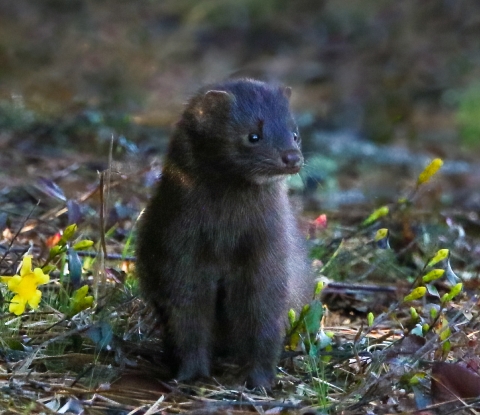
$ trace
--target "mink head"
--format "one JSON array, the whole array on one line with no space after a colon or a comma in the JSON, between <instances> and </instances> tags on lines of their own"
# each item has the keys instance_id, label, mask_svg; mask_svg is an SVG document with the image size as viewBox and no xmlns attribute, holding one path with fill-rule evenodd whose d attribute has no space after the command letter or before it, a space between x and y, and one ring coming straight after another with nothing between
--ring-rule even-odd
<instances>
[{"instance_id":1,"label":"mink head","mask_svg":"<svg viewBox=\"0 0 480 415\"><path fill-rule=\"evenodd\" d=\"M196 167L199 172L213 172L223 175L236 176L259 184L289 174L298 173L303 163L303 157L301 151L301 142L297 127L289 109L290 88L268 84L258 81L241 79L215 85L208 89L204 89L189 102L179 126L187 135L183 137L188 140L188 150L189 164Z\"/></svg>"}]
</instances>

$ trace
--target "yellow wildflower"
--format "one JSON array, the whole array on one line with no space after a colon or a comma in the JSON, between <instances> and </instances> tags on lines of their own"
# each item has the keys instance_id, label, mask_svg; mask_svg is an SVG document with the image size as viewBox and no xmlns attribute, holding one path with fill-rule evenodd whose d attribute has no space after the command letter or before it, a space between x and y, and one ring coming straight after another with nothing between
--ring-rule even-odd
<instances>
[{"instance_id":1,"label":"yellow wildflower","mask_svg":"<svg viewBox=\"0 0 480 415\"><path fill-rule=\"evenodd\" d=\"M19 315L23 314L27 303L33 309L37 308L41 299L41 291L37 289L38 286L48 283L50 279L49 275L45 274L39 267L32 270L32 256L26 255L23 260L19 275L9 276L4 276L0 277L1 281L7 284L9 290L15 294L10 303L9 310L12 314Z\"/></svg>"}]
</instances>

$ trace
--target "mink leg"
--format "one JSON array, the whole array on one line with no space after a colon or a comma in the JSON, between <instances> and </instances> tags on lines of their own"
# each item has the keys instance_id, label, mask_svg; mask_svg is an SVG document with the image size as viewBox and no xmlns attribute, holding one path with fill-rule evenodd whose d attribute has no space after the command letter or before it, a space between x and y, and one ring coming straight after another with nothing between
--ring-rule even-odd
<instances>
[{"instance_id":1,"label":"mink leg","mask_svg":"<svg viewBox=\"0 0 480 415\"><path fill-rule=\"evenodd\" d=\"M174 356L177 380L188 380L200 377L206 377L210 376L212 344L212 331L214 318L215 300L215 295L213 287L208 287L204 284L201 290L195 286L193 290L188 289L183 292L179 299L175 298L175 304L170 305L167 320L167 347L171 350L170 354Z\"/></svg>"},{"instance_id":2,"label":"mink leg","mask_svg":"<svg viewBox=\"0 0 480 415\"><path fill-rule=\"evenodd\" d=\"M247 362L248 369L247 382L248 387L263 387L270 388L276 373L276 365L281 352L284 334L286 285L281 283L282 276L270 269L261 273L261 279L257 278L253 275L249 277L236 280L229 291L227 300L229 316L232 325L236 354L241 362Z\"/></svg>"}]
</instances>

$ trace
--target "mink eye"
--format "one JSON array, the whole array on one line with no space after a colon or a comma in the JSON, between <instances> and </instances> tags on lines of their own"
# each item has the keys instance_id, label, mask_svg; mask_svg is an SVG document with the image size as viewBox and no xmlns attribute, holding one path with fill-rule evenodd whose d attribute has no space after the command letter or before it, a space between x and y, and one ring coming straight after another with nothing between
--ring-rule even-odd
<instances>
[{"instance_id":1,"label":"mink eye","mask_svg":"<svg viewBox=\"0 0 480 415\"><path fill-rule=\"evenodd\" d=\"M299 138L297 133L295 132L293 132L293 139L296 143L297 142Z\"/></svg>"},{"instance_id":2,"label":"mink eye","mask_svg":"<svg viewBox=\"0 0 480 415\"><path fill-rule=\"evenodd\" d=\"M250 133L248 136L248 141L251 143L257 143L260 139L260 135L255 133Z\"/></svg>"}]
</instances>

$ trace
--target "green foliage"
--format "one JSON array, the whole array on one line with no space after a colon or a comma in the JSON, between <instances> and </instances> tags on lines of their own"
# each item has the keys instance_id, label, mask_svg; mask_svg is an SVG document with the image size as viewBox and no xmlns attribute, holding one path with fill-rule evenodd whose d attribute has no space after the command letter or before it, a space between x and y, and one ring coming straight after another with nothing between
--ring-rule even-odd
<instances>
[{"instance_id":1,"label":"green foliage","mask_svg":"<svg viewBox=\"0 0 480 415\"><path fill-rule=\"evenodd\" d=\"M309 305L309 306L305 312L304 317L304 324L305 332L311 335L315 335L318 331L320 327L320 322L322 318L323 314L322 303L318 300L313 300Z\"/></svg>"},{"instance_id":2,"label":"green foliage","mask_svg":"<svg viewBox=\"0 0 480 415\"><path fill-rule=\"evenodd\" d=\"M442 159L434 159L419 174L408 195L395 202L376 209L355 227L343 232L337 241L313 240L312 254L319 263L319 272L329 278L337 278L343 273L349 275L358 275L359 271L353 267L351 258L358 258L365 268L379 270L378 274L385 278L387 274L393 279L411 283L401 300L390 305L387 312L379 313L368 312L363 325L359 330L352 345L351 359L360 362L360 352L366 352L371 342L375 343L378 330L384 330L387 326L392 332L396 329L405 333L405 338L415 335L428 342L430 355L433 359L446 359L453 348L452 336L455 332L449 311L459 306L452 303L462 296L463 287L450 266L450 249L438 249L437 234L429 232L429 228L425 228L423 240L419 231L418 243L421 247L421 253L415 252L416 256L410 259L418 268L414 272L412 266L405 273L399 265L399 257L395 249L390 248L389 239L398 231L398 223L410 224L415 198L420 190L440 169L443 163ZM314 377L319 373L324 373L326 361L341 367L341 360L334 354L327 352L332 349L331 339L324 344L319 340L326 337L320 326L312 324L319 321L318 305L314 302L304 308L300 316L290 315L289 348L299 345L306 351L308 358L308 372ZM408 361L407 388L413 389L418 383L418 377L409 385L408 380L414 378L419 371L419 357L412 352L397 362L388 361L387 365L396 370L395 365L403 365L402 361ZM319 401L325 404L328 391L323 387L318 390ZM387 226L392 223L397 225L397 230L391 233ZM369 367L378 376L377 368ZM438 293L446 288L447 292ZM315 336L312 331L318 330Z\"/></svg>"},{"instance_id":3,"label":"green foliage","mask_svg":"<svg viewBox=\"0 0 480 415\"><path fill-rule=\"evenodd\" d=\"M113 335L112 326L105 321L103 321L96 325L90 328L87 333L88 337L92 340L99 349L103 349L110 345L113 339Z\"/></svg>"},{"instance_id":4,"label":"green foliage","mask_svg":"<svg viewBox=\"0 0 480 415\"><path fill-rule=\"evenodd\" d=\"M315 337L319 331L320 327L320 323L323 315L323 305L318 299L314 299L308 304L304 306L300 314L297 319L294 311L290 309L289 316L290 328L287 334L287 342L289 349L294 350L301 344L306 350L310 350L316 347L316 341Z\"/></svg>"},{"instance_id":5,"label":"green foliage","mask_svg":"<svg viewBox=\"0 0 480 415\"><path fill-rule=\"evenodd\" d=\"M325 377L325 365L331 358L327 355L332 349L332 334L324 332L321 328L321 323L324 311L323 305L319 299L324 284L318 283L315 292L315 298L309 303L304 306L298 318L294 310L289 311L288 316L290 327L287 333L287 348L291 350L302 349L307 353L307 358L305 362L305 367L310 376L311 386L315 392L317 403L319 407L326 408L328 404L328 384L324 381ZM322 357L321 352L328 353Z\"/></svg>"},{"instance_id":6,"label":"green foliage","mask_svg":"<svg viewBox=\"0 0 480 415\"><path fill-rule=\"evenodd\" d=\"M87 240L82 240L75 243L70 248L78 226L74 224L67 227L62 235L56 234L56 244L51 247L47 259L41 267L32 268L32 255L26 255L23 259L19 275L2 277L1 281L16 295L10 301L10 311L18 315L23 314L27 303L35 310L42 297L42 292L38 289L38 285L51 284L49 274L59 271L61 284L57 286L57 290L46 290L46 295L43 300L55 308L71 316L93 305L93 297L87 296L88 286L85 285L74 293L71 299L70 295L74 288L80 285L83 272L82 263L77 252L77 248L84 249L88 246L92 246L94 242Z\"/></svg>"},{"instance_id":7,"label":"green foliage","mask_svg":"<svg viewBox=\"0 0 480 415\"><path fill-rule=\"evenodd\" d=\"M480 145L480 83L476 82L467 87L468 88L458 95L458 106L456 115L457 121L460 127L460 135L463 142L468 146L477 147Z\"/></svg>"},{"instance_id":8,"label":"green foliage","mask_svg":"<svg viewBox=\"0 0 480 415\"><path fill-rule=\"evenodd\" d=\"M5 100L0 100L0 129L5 130L23 130L28 128L32 126L37 120L37 116L34 112L26 109L22 102L9 101Z\"/></svg>"},{"instance_id":9,"label":"green foliage","mask_svg":"<svg viewBox=\"0 0 480 415\"><path fill-rule=\"evenodd\" d=\"M313 187L317 187L321 186L322 192L334 191L338 190L338 178L337 174L339 169L338 163L330 158L320 155L315 155L308 158L306 165L302 169L299 174L294 176L290 179L291 187L295 189L304 189L306 183L313 180Z\"/></svg>"},{"instance_id":10,"label":"green foliage","mask_svg":"<svg viewBox=\"0 0 480 415\"><path fill-rule=\"evenodd\" d=\"M93 246L93 241L87 240L82 240L74 242L73 239L77 231L77 224L72 224L66 228L54 246L50 250L47 260L43 265L41 269L53 271L56 267L60 272L60 280L65 284L67 283L71 285L70 288L64 285L61 289L57 298L58 306L63 310L67 310L70 301L68 292L71 292L72 287L78 287L81 283L83 272L82 262L79 257L77 251L83 250ZM64 272L64 265L67 264L68 273L66 276ZM73 310L70 307L70 312Z\"/></svg>"},{"instance_id":11,"label":"green foliage","mask_svg":"<svg viewBox=\"0 0 480 415\"><path fill-rule=\"evenodd\" d=\"M315 292L315 298L309 303L304 306L298 318L294 310L290 310L288 315L290 327L287 333L287 345L288 349L293 350L300 348L307 352L308 358L307 369L311 376L317 390L317 395L323 403L326 398L328 389L322 380L324 378L323 371L323 364L329 360L329 355L320 356L321 352L330 352L332 349L332 334L324 332L321 328L321 323L324 311L323 305L319 299L324 284L318 282Z\"/></svg>"},{"instance_id":12,"label":"green foliage","mask_svg":"<svg viewBox=\"0 0 480 415\"><path fill-rule=\"evenodd\" d=\"M394 304L384 315L376 311L368 313L354 340L348 345L340 336L333 341L333 335L323 327L324 309L321 298L323 285L318 283L312 299L303 309L288 312L287 347L295 357L289 359L298 371L309 376L299 376L292 382L290 376L279 377L284 384L294 384L296 389L311 405L333 413L332 402L341 401L332 392L342 381L342 375L358 364L358 373L346 375L344 391L348 393L368 381L369 376L384 380L379 375L381 369L363 361L365 355L374 355L368 347L375 346L376 329L385 329L385 325L392 327L392 332L414 334L435 344L437 358L446 358L454 348L452 322L448 313L453 303L461 294L463 286L457 282L450 265L450 250L433 248L437 241L425 242L417 257L411 260L420 270L414 273L412 266L405 274L394 249L390 249L388 240L398 238L398 227L387 228L396 221L409 222L414 193L436 173L428 165L420 179L411 184L416 188L409 196L399 201L364 214L355 226L335 232L335 243L327 243L320 233L311 237L319 273L336 278L342 261L349 262L343 269L349 268L346 277L362 274L348 261L355 256L368 267L379 269L382 276L387 273L405 281L410 278L411 286L403 296L404 300ZM135 302L134 296L138 294L138 282L131 269L122 263L122 271L111 270L116 280L103 297L95 295L95 312L93 295L89 295L85 269L92 266L92 259L79 256L77 251L90 248L94 242L87 240L77 240L78 229L73 224L59 235L42 267L43 271L53 274L52 282L44 293L43 308L53 315L63 314L61 318L42 328L48 334L61 327L59 337L41 348L50 359L43 365L48 370L63 371L72 370L79 379L96 387L105 376L101 372L102 359L111 358L104 368L109 369L116 364L122 365L126 360L121 349L128 344L128 340L140 338L143 315L139 312L130 322L128 312L121 313L119 305ZM25 329L20 319L9 321L10 325L2 328L0 337L13 339L1 342L12 351L22 352L25 347L31 347L20 336L13 338L12 334ZM122 259L132 254L134 233L130 232L116 248ZM419 383L421 376L408 372L403 378L409 391ZM435 284L440 280L447 293L436 293ZM64 336L65 330L70 330L79 327L78 332ZM394 364L388 360L382 362L382 368ZM415 361L411 366L415 373L420 373ZM69 356L66 360L56 359L59 355ZM36 318L36 312L24 317ZM90 355L91 363L82 361ZM291 374L288 362L284 369ZM80 283L71 287L72 279ZM359 241L358 246L353 246L351 241ZM100 259L96 259L94 266L100 265ZM27 330L27 337L35 337Z\"/></svg>"},{"instance_id":13,"label":"green foliage","mask_svg":"<svg viewBox=\"0 0 480 415\"><path fill-rule=\"evenodd\" d=\"M93 305L93 296L87 296L88 290L88 285L84 285L73 293L70 299L70 315L72 316L77 314L81 311L87 309Z\"/></svg>"},{"instance_id":14,"label":"green foliage","mask_svg":"<svg viewBox=\"0 0 480 415\"><path fill-rule=\"evenodd\" d=\"M386 206L382 206L374 211L362 224L363 226L367 226L375 222L381 218L382 217L386 216L389 212L389 208Z\"/></svg>"}]
</instances>

